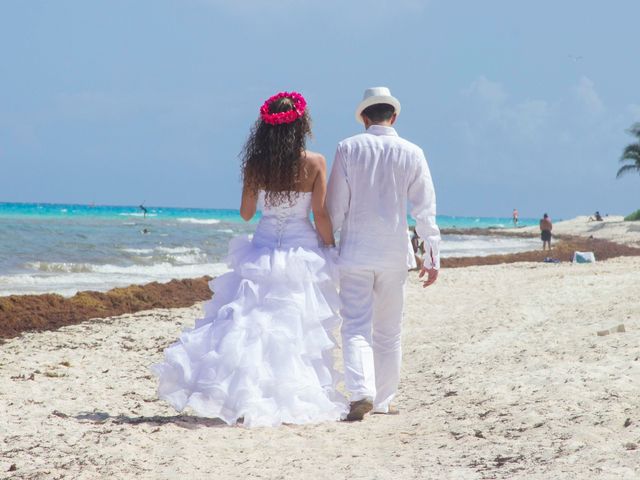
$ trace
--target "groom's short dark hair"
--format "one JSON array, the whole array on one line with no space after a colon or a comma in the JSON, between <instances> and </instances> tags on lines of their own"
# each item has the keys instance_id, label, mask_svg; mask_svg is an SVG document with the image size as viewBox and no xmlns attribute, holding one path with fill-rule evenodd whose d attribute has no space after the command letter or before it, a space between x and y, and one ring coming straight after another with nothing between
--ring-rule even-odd
<instances>
[{"instance_id":1,"label":"groom's short dark hair","mask_svg":"<svg viewBox=\"0 0 640 480\"><path fill-rule=\"evenodd\" d=\"M373 122L380 122L390 120L395 112L393 105L382 103L378 104L371 105L362 111L362 115L366 117Z\"/></svg>"}]
</instances>

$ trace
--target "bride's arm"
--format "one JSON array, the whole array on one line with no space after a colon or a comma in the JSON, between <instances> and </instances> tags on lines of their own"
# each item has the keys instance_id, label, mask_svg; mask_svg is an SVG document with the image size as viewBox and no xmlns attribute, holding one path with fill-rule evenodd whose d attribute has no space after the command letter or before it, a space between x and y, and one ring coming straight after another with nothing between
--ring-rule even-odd
<instances>
[{"instance_id":1,"label":"bride's arm","mask_svg":"<svg viewBox=\"0 0 640 480\"><path fill-rule=\"evenodd\" d=\"M325 246L334 246L335 244L331 220L326 205L326 194L327 190L326 181L326 160L320 155L318 155L317 164L317 172L314 180L312 194L312 208L317 232Z\"/></svg>"},{"instance_id":2,"label":"bride's arm","mask_svg":"<svg viewBox=\"0 0 640 480\"><path fill-rule=\"evenodd\" d=\"M252 219L256 212L257 208L258 194L252 189L245 186L243 188L241 204L240 209L240 215L246 222Z\"/></svg>"}]
</instances>

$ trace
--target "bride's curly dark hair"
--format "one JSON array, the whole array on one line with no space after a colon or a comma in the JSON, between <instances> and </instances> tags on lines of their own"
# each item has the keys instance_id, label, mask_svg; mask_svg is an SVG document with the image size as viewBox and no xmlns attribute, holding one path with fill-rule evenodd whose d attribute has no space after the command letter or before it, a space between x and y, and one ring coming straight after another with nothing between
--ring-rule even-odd
<instances>
[{"instance_id":1,"label":"bride's curly dark hair","mask_svg":"<svg viewBox=\"0 0 640 480\"><path fill-rule=\"evenodd\" d=\"M270 205L279 205L286 201L290 202L296 195L296 184L298 180L300 161L306 149L306 138L311 136L311 120L306 108L303 114L293 122L274 125L265 122L259 118L252 128L241 154L242 168L242 176L244 188L249 189L256 193L260 190L265 190L265 202ZM276 113L289 111L294 109L294 103L290 98L286 97L273 101L269 106L269 113Z\"/></svg>"}]
</instances>

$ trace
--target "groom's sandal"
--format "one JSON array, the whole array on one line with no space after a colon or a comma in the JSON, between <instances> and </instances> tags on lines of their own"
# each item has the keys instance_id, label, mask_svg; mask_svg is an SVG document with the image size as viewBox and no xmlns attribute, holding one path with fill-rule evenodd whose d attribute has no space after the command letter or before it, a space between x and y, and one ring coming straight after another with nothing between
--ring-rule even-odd
<instances>
[{"instance_id":1,"label":"groom's sandal","mask_svg":"<svg viewBox=\"0 0 640 480\"><path fill-rule=\"evenodd\" d=\"M371 411L373 407L373 402L367 399L363 399L350 403L350 411L346 418L346 421L359 421L363 420L365 414Z\"/></svg>"},{"instance_id":2,"label":"groom's sandal","mask_svg":"<svg viewBox=\"0 0 640 480\"><path fill-rule=\"evenodd\" d=\"M389 405L389 406L386 412L380 411L374 411L373 414L392 415L399 415L400 411L395 405Z\"/></svg>"}]
</instances>

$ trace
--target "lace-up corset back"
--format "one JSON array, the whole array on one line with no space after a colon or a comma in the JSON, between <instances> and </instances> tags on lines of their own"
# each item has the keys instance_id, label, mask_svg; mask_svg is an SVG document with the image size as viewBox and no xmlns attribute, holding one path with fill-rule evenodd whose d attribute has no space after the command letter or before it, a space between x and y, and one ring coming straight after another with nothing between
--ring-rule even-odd
<instances>
[{"instance_id":1,"label":"lace-up corset back","mask_svg":"<svg viewBox=\"0 0 640 480\"><path fill-rule=\"evenodd\" d=\"M299 192L292 198L291 202L287 202L274 206L265 203L264 192L260 193L260 204L262 208L262 217L254 235L254 244L275 247L291 248L299 246L310 247L318 247L317 236L309 218L311 207L311 192Z\"/></svg>"},{"instance_id":2,"label":"lace-up corset back","mask_svg":"<svg viewBox=\"0 0 640 480\"><path fill-rule=\"evenodd\" d=\"M294 218L298 218L305 219L309 217L311 206L311 192L299 192L294 196L292 198L291 203L285 202L276 206L266 205L264 192L261 192L260 197L260 202L263 206L262 209L263 217Z\"/></svg>"}]
</instances>

